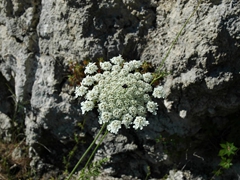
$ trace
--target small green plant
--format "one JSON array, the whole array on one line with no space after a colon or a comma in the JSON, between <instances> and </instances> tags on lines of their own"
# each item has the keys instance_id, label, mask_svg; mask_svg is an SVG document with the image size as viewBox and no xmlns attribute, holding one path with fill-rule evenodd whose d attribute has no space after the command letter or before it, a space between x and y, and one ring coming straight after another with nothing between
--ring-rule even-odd
<instances>
[{"instance_id":1,"label":"small green plant","mask_svg":"<svg viewBox=\"0 0 240 180\"><path fill-rule=\"evenodd\" d=\"M85 74L84 71L87 65L88 65L90 61L89 59L85 59L79 63L76 62L72 60L68 62L68 73L69 71L68 80L68 84L71 86L77 86L81 85L81 81L85 78ZM100 67L100 62L103 62L103 58L98 58L96 63L97 67ZM100 72L100 68L99 71L97 72Z\"/></svg>"},{"instance_id":2,"label":"small green plant","mask_svg":"<svg viewBox=\"0 0 240 180\"><path fill-rule=\"evenodd\" d=\"M78 146L79 142L79 140L76 134L74 134L74 139L76 144L74 146L72 150L68 153L67 158L65 155L63 158L63 163L65 167L65 173L68 174L68 170L70 165L70 161L74 156Z\"/></svg>"},{"instance_id":3,"label":"small green plant","mask_svg":"<svg viewBox=\"0 0 240 180\"><path fill-rule=\"evenodd\" d=\"M233 156L237 154L238 149L239 148L235 147L233 143L225 142L227 143L224 143L220 144L221 148L218 154L219 157L220 155L221 160L219 164L220 168L212 173L214 173L214 175L212 178L213 180L214 176L217 176L221 175L224 169L228 169L232 166L232 162Z\"/></svg>"},{"instance_id":4,"label":"small green plant","mask_svg":"<svg viewBox=\"0 0 240 180\"><path fill-rule=\"evenodd\" d=\"M77 133L74 133L74 142L75 144L73 148L68 152L67 156L64 156L63 159L64 169L65 169L64 173L66 174L70 173L68 171L70 164L70 163L76 152L79 144L81 143L82 144L87 143L84 140L80 139L79 138ZM85 118L81 124L80 122L76 125L82 130L83 130L85 125Z\"/></svg>"},{"instance_id":5,"label":"small green plant","mask_svg":"<svg viewBox=\"0 0 240 180\"><path fill-rule=\"evenodd\" d=\"M81 84L81 80L85 77L84 73L84 69L86 65L88 62L88 60L85 60L80 63L82 64L79 64L73 61L70 61L68 64L68 70L70 75L68 75L68 82L70 86L74 86L79 85Z\"/></svg>"},{"instance_id":6,"label":"small green plant","mask_svg":"<svg viewBox=\"0 0 240 180\"><path fill-rule=\"evenodd\" d=\"M0 179L4 180L23 179L27 179L32 176L30 165L29 167L30 159L28 155L29 148L26 144L26 140L24 132L25 127L24 122L25 116L25 112L26 108L29 103L28 101L22 102L18 102L17 98L13 90L10 85L6 83L6 85L10 94L9 98L11 98L12 102L13 112L9 116L11 120L10 123L11 123L11 127L9 130L9 134L10 134L9 138L5 139L4 138L0 140ZM22 149L18 152L21 152L21 156L17 158L13 158L15 157L11 154L18 149Z\"/></svg>"},{"instance_id":7,"label":"small green plant","mask_svg":"<svg viewBox=\"0 0 240 180\"><path fill-rule=\"evenodd\" d=\"M148 179L151 174L151 171L150 166L147 166L147 173L145 179L145 180L149 180Z\"/></svg>"},{"instance_id":8,"label":"small green plant","mask_svg":"<svg viewBox=\"0 0 240 180\"><path fill-rule=\"evenodd\" d=\"M104 164L109 161L109 158L104 158L95 162L92 162L89 166L87 171L84 170L86 169L82 169L80 172L79 179L84 180L90 180L91 177L96 177L100 175L101 171L100 171L103 164Z\"/></svg>"}]
</instances>

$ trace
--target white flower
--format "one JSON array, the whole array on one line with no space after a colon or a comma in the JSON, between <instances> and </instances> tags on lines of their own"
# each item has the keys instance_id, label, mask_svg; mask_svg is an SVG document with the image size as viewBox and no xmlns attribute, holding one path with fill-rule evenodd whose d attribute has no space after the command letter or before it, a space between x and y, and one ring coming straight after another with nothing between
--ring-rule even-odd
<instances>
[{"instance_id":1,"label":"white flower","mask_svg":"<svg viewBox=\"0 0 240 180\"><path fill-rule=\"evenodd\" d=\"M137 69L141 67L142 63L141 61L133 60L129 62L131 66L135 69Z\"/></svg>"},{"instance_id":2,"label":"white flower","mask_svg":"<svg viewBox=\"0 0 240 180\"><path fill-rule=\"evenodd\" d=\"M130 63L129 62L125 62L124 65L124 67L123 68L127 70L129 72L134 70L134 66Z\"/></svg>"},{"instance_id":3,"label":"white flower","mask_svg":"<svg viewBox=\"0 0 240 180\"><path fill-rule=\"evenodd\" d=\"M137 80L139 80L143 78L143 75L139 72L135 72L134 75Z\"/></svg>"},{"instance_id":4,"label":"white flower","mask_svg":"<svg viewBox=\"0 0 240 180\"><path fill-rule=\"evenodd\" d=\"M110 71L104 71L103 74L104 78L109 78L110 74Z\"/></svg>"},{"instance_id":5,"label":"white flower","mask_svg":"<svg viewBox=\"0 0 240 180\"><path fill-rule=\"evenodd\" d=\"M82 86L77 86L75 90L75 97L79 97L80 95L80 97L86 94L87 93L87 89L89 88Z\"/></svg>"},{"instance_id":6,"label":"white flower","mask_svg":"<svg viewBox=\"0 0 240 180\"><path fill-rule=\"evenodd\" d=\"M137 114L140 116L145 116L146 115L146 111L145 107L141 106L138 106L137 110Z\"/></svg>"},{"instance_id":7,"label":"white flower","mask_svg":"<svg viewBox=\"0 0 240 180\"><path fill-rule=\"evenodd\" d=\"M144 91L147 92L151 92L152 90L152 86L149 84L145 84Z\"/></svg>"},{"instance_id":8,"label":"white flower","mask_svg":"<svg viewBox=\"0 0 240 180\"><path fill-rule=\"evenodd\" d=\"M92 74L96 72L97 72L98 68L95 64L96 63L92 63L90 62L86 67L85 71L83 72L86 74Z\"/></svg>"},{"instance_id":9,"label":"white flower","mask_svg":"<svg viewBox=\"0 0 240 180\"><path fill-rule=\"evenodd\" d=\"M112 66L113 65L109 62L100 62L100 66L102 70L109 71L111 70Z\"/></svg>"},{"instance_id":10,"label":"white flower","mask_svg":"<svg viewBox=\"0 0 240 180\"><path fill-rule=\"evenodd\" d=\"M133 128L137 130L138 129L142 130L143 128L143 126L147 126L149 123L150 122L146 121L146 118L141 116L137 116L134 121L133 124L134 122Z\"/></svg>"},{"instance_id":11,"label":"white flower","mask_svg":"<svg viewBox=\"0 0 240 180\"><path fill-rule=\"evenodd\" d=\"M131 100L131 105L132 105L136 107L138 103L138 101L136 100Z\"/></svg>"},{"instance_id":12,"label":"white flower","mask_svg":"<svg viewBox=\"0 0 240 180\"><path fill-rule=\"evenodd\" d=\"M170 170L169 173L169 175L166 180L180 180L185 179L182 171L177 171L177 172L174 170Z\"/></svg>"},{"instance_id":13,"label":"white flower","mask_svg":"<svg viewBox=\"0 0 240 180\"><path fill-rule=\"evenodd\" d=\"M147 104L147 110L155 115L156 115L156 112L158 108L158 104L152 101L149 101Z\"/></svg>"},{"instance_id":14,"label":"white flower","mask_svg":"<svg viewBox=\"0 0 240 180\"><path fill-rule=\"evenodd\" d=\"M93 77L94 81L99 82L101 79L102 81L103 75L99 73L95 74Z\"/></svg>"},{"instance_id":15,"label":"white flower","mask_svg":"<svg viewBox=\"0 0 240 180\"><path fill-rule=\"evenodd\" d=\"M164 98L163 87L164 86L159 86L155 88L154 89L153 94L152 95L156 98Z\"/></svg>"},{"instance_id":16,"label":"white flower","mask_svg":"<svg viewBox=\"0 0 240 180\"><path fill-rule=\"evenodd\" d=\"M132 123L133 117L128 113L126 114L122 117L122 124L124 124L126 128L129 128L131 123Z\"/></svg>"},{"instance_id":17,"label":"white flower","mask_svg":"<svg viewBox=\"0 0 240 180\"><path fill-rule=\"evenodd\" d=\"M113 113L107 112L102 112L100 118L99 119L99 123L102 124L107 123L111 120L112 114Z\"/></svg>"},{"instance_id":18,"label":"white flower","mask_svg":"<svg viewBox=\"0 0 240 180\"><path fill-rule=\"evenodd\" d=\"M125 63L121 55L111 58L110 62L100 62L101 72L94 74L99 68L93 63L89 63L85 70L86 77L82 81L82 86L77 87L75 90L76 97L83 95L86 101L81 103L82 114L92 110L96 106L99 114L99 123L103 124L107 123L107 130L116 134L121 127L121 124L130 129L132 123L134 129L141 129L150 123L146 120L147 111L153 114L156 114L158 108L157 103L153 102L149 94L153 89L150 83L153 78L151 73L142 74L138 71L142 64L142 62L134 60ZM159 97L162 92L159 87L154 90L154 97Z\"/></svg>"},{"instance_id":19,"label":"white flower","mask_svg":"<svg viewBox=\"0 0 240 180\"><path fill-rule=\"evenodd\" d=\"M82 80L82 85L89 86L93 85L94 84L94 80L93 77L92 77L88 75Z\"/></svg>"},{"instance_id":20,"label":"white flower","mask_svg":"<svg viewBox=\"0 0 240 180\"><path fill-rule=\"evenodd\" d=\"M121 127L121 121L117 120L114 120L107 126L107 130L112 133L117 134L118 131Z\"/></svg>"},{"instance_id":21,"label":"white flower","mask_svg":"<svg viewBox=\"0 0 240 180\"><path fill-rule=\"evenodd\" d=\"M134 118L136 116L137 112L137 108L135 106L131 106L130 108L129 106L129 112Z\"/></svg>"},{"instance_id":22,"label":"white flower","mask_svg":"<svg viewBox=\"0 0 240 180\"><path fill-rule=\"evenodd\" d=\"M113 65L112 68L112 72L119 72L121 70L121 66L119 65Z\"/></svg>"},{"instance_id":23,"label":"white flower","mask_svg":"<svg viewBox=\"0 0 240 180\"><path fill-rule=\"evenodd\" d=\"M81 106L82 114L86 114L84 113L90 111L94 108L94 102L90 101L85 101L81 103Z\"/></svg>"},{"instance_id":24,"label":"white flower","mask_svg":"<svg viewBox=\"0 0 240 180\"><path fill-rule=\"evenodd\" d=\"M111 102L109 103L108 104L108 109L112 111L115 109L115 104Z\"/></svg>"},{"instance_id":25,"label":"white flower","mask_svg":"<svg viewBox=\"0 0 240 180\"><path fill-rule=\"evenodd\" d=\"M98 104L98 108L100 111L101 112L106 111L108 107L107 103L106 102L102 102Z\"/></svg>"},{"instance_id":26,"label":"white flower","mask_svg":"<svg viewBox=\"0 0 240 180\"><path fill-rule=\"evenodd\" d=\"M135 77L132 73L130 73L126 76L130 79L128 80L132 80L136 78Z\"/></svg>"},{"instance_id":27,"label":"white flower","mask_svg":"<svg viewBox=\"0 0 240 180\"><path fill-rule=\"evenodd\" d=\"M117 99L116 102L116 106L121 108L123 105L123 101L121 99Z\"/></svg>"},{"instance_id":28,"label":"white flower","mask_svg":"<svg viewBox=\"0 0 240 180\"><path fill-rule=\"evenodd\" d=\"M113 112L113 116L116 118L120 118L122 114L121 110L119 109L114 109Z\"/></svg>"},{"instance_id":29,"label":"white flower","mask_svg":"<svg viewBox=\"0 0 240 180\"><path fill-rule=\"evenodd\" d=\"M148 72L148 73L143 74L143 80L148 83L152 81L153 77L151 73Z\"/></svg>"},{"instance_id":30,"label":"white flower","mask_svg":"<svg viewBox=\"0 0 240 180\"><path fill-rule=\"evenodd\" d=\"M122 69L119 73L120 76L128 76L126 75L130 72L126 69Z\"/></svg>"},{"instance_id":31,"label":"white flower","mask_svg":"<svg viewBox=\"0 0 240 180\"><path fill-rule=\"evenodd\" d=\"M98 94L99 92L95 89L93 89L87 93L86 98L87 100L94 101L98 99Z\"/></svg>"},{"instance_id":32,"label":"white flower","mask_svg":"<svg viewBox=\"0 0 240 180\"><path fill-rule=\"evenodd\" d=\"M137 96L141 96L142 94L142 92L138 90L136 91L135 92L136 97Z\"/></svg>"},{"instance_id":33,"label":"white flower","mask_svg":"<svg viewBox=\"0 0 240 180\"><path fill-rule=\"evenodd\" d=\"M146 102L147 102L151 100L150 96L148 94L144 94L143 98L145 103Z\"/></svg>"},{"instance_id":34,"label":"white flower","mask_svg":"<svg viewBox=\"0 0 240 180\"><path fill-rule=\"evenodd\" d=\"M121 110L122 114L124 115L128 113L128 108L126 107L122 107Z\"/></svg>"},{"instance_id":35,"label":"white flower","mask_svg":"<svg viewBox=\"0 0 240 180\"><path fill-rule=\"evenodd\" d=\"M114 64L118 65L122 64L124 60L121 55L114 57L109 60Z\"/></svg>"},{"instance_id":36,"label":"white flower","mask_svg":"<svg viewBox=\"0 0 240 180\"><path fill-rule=\"evenodd\" d=\"M130 107L131 103L129 99L124 99L124 103L123 101L125 107Z\"/></svg>"}]
</instances>

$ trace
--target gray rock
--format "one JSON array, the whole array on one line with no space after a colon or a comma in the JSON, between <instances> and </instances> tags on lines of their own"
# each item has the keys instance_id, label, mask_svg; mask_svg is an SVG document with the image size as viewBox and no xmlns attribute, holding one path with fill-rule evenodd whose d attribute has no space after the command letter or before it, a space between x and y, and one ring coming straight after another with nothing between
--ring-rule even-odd
<instances>
[{"instance_id":1,"label":"gray rock","mask_svg":"<svg viewBox=\"0 0 240 180\"><path fill-rule=\"evenodd\" d=\"M16 147L11 154L12 159L15 161L20 160L22 158L23 154L21 147Z\"/></svg>"},{"instance_id":2,"label":"gray rock","mask_svg":"<svg viewBox=\"0 0 240 180\"><path fill-rule=\"evenodd\" d=\"M238 3L232 6L230 0L217 5L212 4L213 8L204 3L200 7L197 14L194 15L186 29L167 59L165 64L167 69L172 74L166 80L164 86L166 93L166 104L173 102L171 105L172 110L179 114L183 110L187 112L186 118L206 114L209 108L215 109L214 115L224 115L236 111L239 107L237 97L239 97L239 91L232 92L229 87L234 83L237 90L238 88L239 74L239 69L240 65L237 57L239 57L239 36L238 32L239 16ZM176 3L174 7L176 9L168 14L164 22L159 22L159 28L164 32L171 27L169 32L164 35L153 32L156 36L149 44L142 56L156 63L162 60L164 55L171 42L182 25L181 23L188 15L193 10L187 9L193 7L192 2L190 1L186 4L183 10L180 4ZM164 6L159 6L161 13L166 11ZM214 98L208 98L214 94L219 94ZM198 86L197 91L191 91L192 88L196 89ZM171 40L167 44L166 40ZM231 55L227 54L231 51ZM234 68L231 64L235 64ZM219 96L225 94L227 96ZM161 17L161 14L156 17ZM209 104L204 106L205 103ZM156 53L150 53L154 51ZM226 102L229 102L228 106ZM173 23L177 21L178 23ZM150 56L150 54L155 56Z\"/></svg>"},{"instance_id":3,"label":"gray rock","mask_svg":"<svg viewBox=\"0 0 240 180\"><path fill-rule=\"evenodd\" d=\"M5 114L7 116L9 116L7 119L10 117L12 117L13 111L14 97L15 99L13 92L13 88L11 84L12 83L10 78L8 82L7 79L0 73L0 105L0 113ZM4 117L3 119L5 119ZM4 122L3 124L5 124Z\"/></svg>"},{"instance_id":4,"label":"gray rock","mask_svg":"<svg viewBox=\"0 0 240 180\"><path fill-rule=\"evenodd\" d=\"M67 66L70 60L79 62L87 58L94 61L101 56L106 60L121 53L126 60L135 59L145 60L153 63L157 68L162 62L173 40L196 5L196 1L192 0L188 1L126 0L121 1L117 0L106 1L92 0L61 0L57 1L49 0L3 0L0 4L0 113L0 136L9 136L7 129L11 127L9 118L13 111L13 99L7 97L12 95L4 84L8 83L14 92L16 104L24 105L24 118L26 140L29 146L29 154L32 159L31 166L41 173L55 169L63 169L62 160L77 142L73 139L77 134L82 143L78 144L78 148L75 158L71 163L73 166L95 136L99 127L97 120L97 113L91 113L87 116L82 116L79 103L74 97L73 92L74 88L67 85ZM146 177L148 165L151 170L151 178L161 178L175 166L179 167L185 165L193 173L200 175L204 172L204 166L211 171L214 166L195 157L194 150L198 148L199 155L211 162L214 156L204 153L205 144L208 140L205 123L220 131L226 127L233 127L228 123L236 123L240 106L240 50L240 2L232 0L219 1L213 0L203 1L196 13L190 20L179 39L166 60L162 68L170 73L162 80L165 93L165 99L159 101L159 110L158 115L149 117L150 125L140 132L132 129L122 129L119 135L108 135L95 156L95 161L106 156L110 157L110 162L103 167L103 171L109 178L134 177L142 179ZM79 127L79 123L84 124L84 128ZM21 117L17 117L16 121L21 121ZM159 143L155 139L160 139Z\"/></svg>"},{"instance_id":5,"label":"gray rock","mask_svg":"<svg viewBox=\"0 0 240 180\"><path fill-rule=\"evenodd\" d=\"M11 134L10 130L12 130L9 128L13 127L11 125L11 120L7 115L0 112L0 133L1 139L6 140L4 141L10 142L11 140Z\"/></svg>"}]
</instances>

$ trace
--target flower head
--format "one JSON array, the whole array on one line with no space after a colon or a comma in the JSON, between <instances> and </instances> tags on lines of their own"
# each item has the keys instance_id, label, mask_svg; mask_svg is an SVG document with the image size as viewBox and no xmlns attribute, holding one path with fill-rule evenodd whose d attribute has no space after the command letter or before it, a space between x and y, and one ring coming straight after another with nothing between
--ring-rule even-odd
<instances>
[{"instance_id":1,"label":"flower head","mask_svg":"<svg viewBox=\"0 0 240 180\"><path fill-rule=\"evenodd\" d=\"M103 72L94 74L97 70L97 66L93 63L88 64L85 70L86 76L82 81L81 86L76 87L75 91L76 97L83 96L87 100L81 103L82 114L83 113L93 110L94 107L97 107L99 115L99 124L107 124L107 130L116 135L123 124L127 128L133 127L135 129L142 129L150 123L146 120L147 112L149 112L155 115L157 113L158 105L152 99L150 95L153 89L150 83L153 77L151 73L142 74L139 70L142 64L142 62L134 60L125 63L121 55L111 58L109 62L100 62L101 72ZM161 87L154 88L153 96L158 98L163 96Z\"/></svg>"},{"instance_id":2,"label":"flower head","mask_svg":"<svg viewBox=\"0 0 240 180\"><path fill-rule=\"evenodd\" d=\"M152 101L148 101L147 104L147 110L155 115L156 115L156 111L158 108L158 104Z\"/></svg>"},{"instance_id":3,"label":"flower head","mask_svg":"<svg viewBox=\"0 0 240 180\"><path fill-rule=\"evenodd\" d=\"M131 117L133 116L128 113L126 114L122 117L122 124L124 124L126 128L129 128L130 126L130 124L132 124L133 117Z\"/></svg>"},{"instance_id":4,"label":"flower head","mask_svg":"<svg viewBox=\"0 0 240 180\"><path fill-rule=\"evenodd\" d=\"M82 81L82 85L86 86L90 86L94 84L94 78L91 76L87 75Z\"/></svg>"},{"instance_id":5,"label":"flower head","mask_svg":"<svg viewBox=\"0 0 240 180\"><path fill-rule=\"evenodd\" d=\"M90 101L85 101L81 103L81 107L83 115L86 111L87 112L93 110L94 106L94 102Z\"/></svg>"},{"instance_id":6,"label":"flower head","mask_svg":"<svg viewBox=\"0 0 240 180\"><path fill-rule=\"evenodd\" d=\"M77 86L75 90L75 97L80 97L86 94L88 89L87 87L83 86Z\"/></svg>"},{"instance_id":7,"label":"flower head","mask_svg":"<svg viewBox=\"0 0 240 180\"><path fill-rule=\"evenodd\" d=\"M156 98L164 98L163 87L164 86L159 86L155 88L154 87L153 96Z\"/></svg>"},{"instance_id":8,"label":"flower head","mask_svg":"<svg viewBox=\"0 0 240 180\"><path fill-rule=\"evenodd\" d=\"M117 134L118 131L121 127L121 121L119 120L113 120L107 127L108 131L112 133Z\"/></svg>"},{"instance_id":9,"label":"flower head","mask_svg":"<svg viewBox=\"0 0 240 180\"><path fill-rule=\"evenodd\" d=\"M137 116L134 121L133 123L133 125L134 123L133 128L137 130L138 129L142 130L145 125L146 127L149 123L146 119L145 117Z\"/></svg>"},{"instance_id":10,"label":"flower head","mask_svg":"<svg viewBox=\"0 0 240 180\"><path fill-rule=\"evenodd\" d=\"M100 66L102 70L106 70L107 71L111 70L112 66L113 65L109 62L100 62Z\"/></svg>"},{"instance_id":11,"label":"flower head","mask_svg":"<svg viewBox=\"0 0 240 180\"><path fill-rule=\"evenodd\" d=\"M98 68L95 64L96 63L92 63L90 62L86 67L85 71L83 72L86 74L91 74L96 73L96 72Z\"/></svg>"},{"instance_id":12,"label":"flower head","mask_svg":"<svg viewBox=\"0 0 240 180\"><path fill-rule=\"evenodd\" d=\"M144 81L148 83L152 81L153 77L151 73L148 72L148 73L143 74L143 77Z\"/></svg>"},{"instance_id":13,"label":"flower head","mask_svg":"<svg viewBox=\"0 0 240 180\"><path fill-rule=\"evenodd\" d=\"M122 64L124 60L121 55L114 57L109 60L114 64L118 65Z\"/></svg>"},{"instance_id":14,"label":"flower head","mask_svg":"<svg viewBox=\"0 0 240 180\"><path fill-rule=\"evenodd\" d=\"M99 122L101 124L108 123L110 120L112 116L112 113L108 112L102 112L100 117Z\"/></svg>"},{"instance_id":15,"label":"flower head","mask_svg":"<svg viewBox=\"0 0 240 180\"><path fill-rule=\"evenodd\" d=\"M98 97L99 93L97 89L96 88L91 90L87 93L86 98L87 100L94 101L98 99Z\"/></svg>"}]
</instances>

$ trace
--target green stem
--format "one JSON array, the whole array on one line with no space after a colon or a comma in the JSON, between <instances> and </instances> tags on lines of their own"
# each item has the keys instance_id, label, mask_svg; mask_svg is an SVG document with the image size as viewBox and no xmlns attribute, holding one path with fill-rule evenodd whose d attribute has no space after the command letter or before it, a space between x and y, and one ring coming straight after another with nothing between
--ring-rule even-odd
<instances>
[{"instance_id":1,"label":"green stem","mask_svg":"<svg viewBox=\"0 0 240 180\"><path fill-rule=\"evenodd\" d=\"M107 128L104 134L95 148L92 153L84 167L81 173L84 173L86 168L87 168L88 165L93 156L98 148L101 144L104 139L108 133L108 132ZM77 180L80 180L81 176L80 178Z\"/></svg>"},{"instance_id":2,"label":"green stem","mask_svg":"<svg viewBox=\"0 0 240 180\"><path fill-rule=\"evenodd\" d=\"M162 61L160 64L159 69L158 67L157 72L159 71L159 73L164 64L172 49L175 45L179 38L182 33L183 29L185 28L189 21L196 12L202 1L203 0L200 0L197 5L197 6L186 21L185 22L181 29L178 33L174 40L172 41L171 45ZM161 78L161 74L160 76L154 78L152 82L151 81L151 85L153 83L160 78Z\"/></svg>"},{"instance_id":3,"label":"green stem","mask_svg":"<svg viewBox=\"0 0 240 180\"><path fill-rule=\"evenodd\" d=\"M106 124L104 124L101 128L97 135L92 142L88 148L84 153L82 156L79 160L77 164L76 164L74 168L71 172L66 180L70 180L70 178L71 178L73 174L76 170L82 161L83 159L87 154L93 146L100 135L106 126Z\"/></svg>"}]
</instances>

